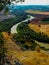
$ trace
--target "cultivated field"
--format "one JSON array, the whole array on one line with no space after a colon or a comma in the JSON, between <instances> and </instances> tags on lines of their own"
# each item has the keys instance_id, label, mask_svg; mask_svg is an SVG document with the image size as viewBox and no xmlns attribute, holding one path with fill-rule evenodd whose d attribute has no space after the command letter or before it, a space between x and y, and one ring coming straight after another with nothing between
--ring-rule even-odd
<instances>
[{"instance_id":1,"label":"cultivated field","mask_svg":"<svg viewBox=\"0 0 49 65\"><path fill-rule=\"evenodd\" d=\"M36 14L48 15L49 15L49 12L45 12L39 11L27 10L26 11L27 13Z\"/></svg>"}]
</instances>

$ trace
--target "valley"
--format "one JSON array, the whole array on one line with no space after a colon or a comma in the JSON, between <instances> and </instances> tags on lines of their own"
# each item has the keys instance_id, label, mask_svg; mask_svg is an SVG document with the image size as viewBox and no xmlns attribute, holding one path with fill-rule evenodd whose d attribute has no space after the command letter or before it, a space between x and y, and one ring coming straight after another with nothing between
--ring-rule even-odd
<instances>
[{"instance_id":1,"label":"valley","mask_svg":"<svg viewBox=\"0 0 49 65\"><path fill-rule=\"evenodd\" d=\"M11 7L13 6L12 4L9 8L10 10L10 14L12 15L6 15L0 14L0 57L3 64L4 65L49 65L49 14L48 10L49 12L48 6L47 8L44 6L39 6L38 8L38 5L36 10L36 6L31 5L29 6L30 5L26 6L17 6L17 9L15 5L15 7ZM0 63L1 65L1 61Z\"/></svg>"}]
</instances>

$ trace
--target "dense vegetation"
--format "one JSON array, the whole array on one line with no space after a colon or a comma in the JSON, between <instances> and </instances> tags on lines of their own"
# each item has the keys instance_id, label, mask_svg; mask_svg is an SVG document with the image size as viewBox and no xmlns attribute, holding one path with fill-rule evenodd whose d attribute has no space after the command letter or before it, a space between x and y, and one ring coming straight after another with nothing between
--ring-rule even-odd
<instances>
[{"instance_id":1,"label":"dense vegetation","mask_svg":"<svg viewBox=\"0 0 49 65\"><path fill-rule=\"evenodd\" d=\"M37 45L34 40L29 37L31 36L26 35L16 34L13 36L13 40L22 47L23 50L29 50L27 49L34 50L35 49Z\"/></svg>"},{"instance_id":2,"label":"dense vegetation","mask_svg":"<svg viewBox=\"0 0 49 65\"><path fill-rule=\"evenodd\" d=\"M7 4L10 4L10 0L0 0L0 11L4 9Z\"/></svg>"},{"instance_id":3,"label":"dense vegetation","mask_svg":"<svg viewBox=\"0 0 49 65\"><path fill-rule=\"evenodd\" d=\"M5 64L3 63L4 61L5 54L7 50L4 45L5 43L3 37L3 36L0 32L0 65Z\"/></svg>"},{"instance_id":4,"label":"dense vegetation","mask_svg":"<svg viewBox=\"0 0 49 65\"><path fill-rule=\"evenodd\" d=\"M13 37L13 38L16 43L17 41L19 45L20 44L23 48L27 49L31 49L34 50L36 48L37 44L36 42L35 44L35 40L36 40L40 42L49 43L49 37L46 35L42 33L38 33L33 30L30 29L28 25L28 22L24 22L26 23L22 22L24 23L19 24L17 28L17 30L18 34L15 34ZM44 47L41 49L46 49Z\"/></svg>"},{"instance_id":5,"label":"dense vegetation","mask_svg":"<svg viewBox=\"0 0 49 65\"><path fill-rule=\"evenodd\" d=\"M49 21L49 18L44 18L43 21Z\"/></svg>"},{"instance_id":6,"label":"dense vegetation","mask_svg":"<svg viewBox=\"0 0 49 65\"><path fill-rule=\"evenodd\" d=\"M27 16L19 16L11 19L9 19L2 21L0 21L0 32L4 31L9 32L10 32L11 27L17 23L27 18Z\"/></svg>"},{"instance_id":7,"label":"dense vegetation","mask_svg":"<svg viewBox=\"0 0 49 65\"><path fill-rule=\"evenodd\" d=\"M45 18L41 20L44 24L45 23L49 24L49 17L47 18Z\"/></svg>"},{"instance_id":8,"label":"dense vegetation","mask_svg":"<svg viewBox=\"0 0 49 65\"><path fill-rule=\"evenodd\" d=\"M18 0L20 1L16 0L0 0L0 11L2 11L6 6L7 5L9 4L10 5L12 1L16 1L16 3L20 2L24 2L26 0Z\"/></svg>"},{"instance_id":9,"label":"dense vegetation","mask_svg":"<svg viewBox=\"0 0 49 65\"><path fill-rule=\"evenodd\" d=\"M30 36L31 39L37 40L41 42L48 43L49 43L49 37L43 33L38 33L33 30L32 30L28 27L28 23L22 23L18 25L17 29L18 33L22 35L26 35Z\"/></svg>"}]
</instances>

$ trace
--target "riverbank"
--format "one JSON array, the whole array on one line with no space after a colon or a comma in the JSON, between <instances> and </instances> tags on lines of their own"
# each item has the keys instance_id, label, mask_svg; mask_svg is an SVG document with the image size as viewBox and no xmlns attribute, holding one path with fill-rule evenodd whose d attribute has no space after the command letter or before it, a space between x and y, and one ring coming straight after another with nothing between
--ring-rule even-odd
<instances>
[{"instance_id":1,"label":"riverbank","mask_svg":"<svg viewBox=\"0 0 49 65\"><path fill-rule=\"evenodd\" d=\"M35 17L29 15L29 17L27 19L20 22L14 25L13 26L11 29L11 33L17 33L17 27L20 23L24 22L28 22L26 21L31 20L35 18Z\"/></svg>"}]
</instances>

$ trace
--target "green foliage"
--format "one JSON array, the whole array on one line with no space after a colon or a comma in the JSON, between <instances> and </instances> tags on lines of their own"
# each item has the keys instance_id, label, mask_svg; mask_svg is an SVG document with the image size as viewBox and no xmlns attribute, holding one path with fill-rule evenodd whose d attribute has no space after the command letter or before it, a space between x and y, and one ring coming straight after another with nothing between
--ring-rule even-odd
<instances>
[{"instance_id":1,"label":"green foliage","mask_svg":"<svg viewBox=\"0 0 49 65\"><path fill-rule=\"evenodd\" d=\"M34 50L37 45L35 42L36 41L32 41L34 40L32 39L27 35L16 34L14 35L13 36L13 40L22 47L23 51L25 49L26 50L31 49L29 50ZM26 43L27 41L27 45Z\"/></svg>"},{"instance_id":2,"label":"green foliage","mask_svg":"<svg viewBox=\"0 0 49 65\"><path fill-rule=\"evenodd\" d=\"M9 11L9 9L6 5L4 13L6 15L8 15Z\"/></svg>"},{"instance_id":3,"label":"green foliage","mask_svg":"<svg viewBox=\"0 0 49 65\"><path fill-rule=\"evenodd\" d=\"M16 3L20 2L24 2L26 0L18 0L20 1L14 0L0 0L0 11L4 9L6 5L11 4L12 1L16 1Z\"/></svg>"},{"instance_id":4,"label":"green foliage","mask_svg":"<svg viewBox=\"0 0 49 65\"><path fill-rule=\"evenodd\" d=\"M35 40L39 41L40 42L49 43L49 37L46 35L42 33L38 33L33 30L30 29L28 25L28 22L23 22L19 24L17 28L17 32L19 32L13 36L14 41L17 42L18 42L19 46L20 44L23 50L28 50L29 49L34 50L35 49L37 45L40 46L36 43L35 44ZM45 50L45 48L39 47L41 48ZM26 43L27 41L27 45Z\"/></svg>"},{"instance_id":5,"label":"green foliage","mask_svg":"<svg viewBox=\"0 0 49 65\"><path fill-rule=\"evenodd\" d=\"M5 32L10 32L12 26L19 22L25 19L23 16L20 15L20 16L13 18L2 21L0 21L0 32L7 31ZM26 18L27 18L27 17L26 16ZM24 19L23 19L23 18L24 18Z\"/></svg>"},{"instance_id":6,"label":"green foliage","mask_svg":"<svg viewBox=\"0 0 49 65\"><path fill-rule=\"evenodd\" d=\"M17 29L18 33L23 35L27 34L28 36L29 32L29 26L28 28L27 23L22 23L18 25Z\"/></svg>"},{"instance_id":7,"label":"green foliage","mask_svg":"<svg viewBox=\"0 0 49 65\"><path fill-rule=\"evenodd\" d=\"M49 18L45 18L43 19L41 20L43 21L49 21Z\"/></svg>"},{"instance_id":8,"label":"green foliage","mask_svg":"<svg viewBox=\"0 0 49 65\"><path fill-rule=\"evenodd\" d=\"M21 44L22 49L24 50L28 50L29 49L33 50L37 47L35 46L39 46L36 42L35 44L35 40L39 41L40 42L49 43L49 37L46 35L42 33L38 33L33 30L31 30L28 26L28 22L23 22L19 24L17 28L17 32L19 32L13 36L14 41L17 42L20 46ZM40 46L41 49L46 50L45 46L44 48ZM26 43L27 41L27 45Z\"/></svg>"},{"instance_id":9,"label":"green foliage","mask_svg":"<svg viewBox=\"0 0 49 65\"><path fill-rule=\"evenodd\" d=\"M3 10L4 7L8 4L10 4L10 0L0 0L0 11Z\"/></svg>"},{"instance_id":10,"label":"green foliage","mask_svg":"<svg viewBox=\"0 0 49 65\"><path fill-rule=\"evenodd\" d=\"M4 45L5 44L2 33L0 33L0 65L2 64L5 54L7 50Z\"/></svg>"},{"instance_id":11,"label":"green foliage","mask_svg":"<svg viewBox=\"0 0 49 65\"><path fill-rule=\"evenodd\" d=\"M48 43L49 43L49 37L46 35L42 33L38 33L33 30L32 30L29 28L27 23L22 23L18 25L17 30L20 35L27 35L31 38L28 39L33 39L41 42ZM26 37L26 39L27 39L27 38Z\"/></svg>"},{"instance_id":12,"label":"green foliage","mask_svg":"<svg viewBox=\"0 0 49 65\"><path fill-rule=\"evenodd\" d=\"M40 21L43 23L49 24L49 17L47 18L45 18Z\"/></svg>"},{"instance_id":13,"label":"green foliage","mask_svg":"<svg viewBox=\"0 0 49 65\"><path fill-rule=\"evenodd\" d=\"M37 45L35 42L35 40L34 42L30 35L30 30L27 24L29 23L22 23L20 24L19 24L17 28L18 34L15 34L13 37L13 38L16 43L17 41L20 46L21 44L22 49L26 49L24 50L29 49L34 50ZM27 41L27 46L26 44ZM28 46L28 44L29 44L29 45Z\"/></svg>"}]
</instances>

